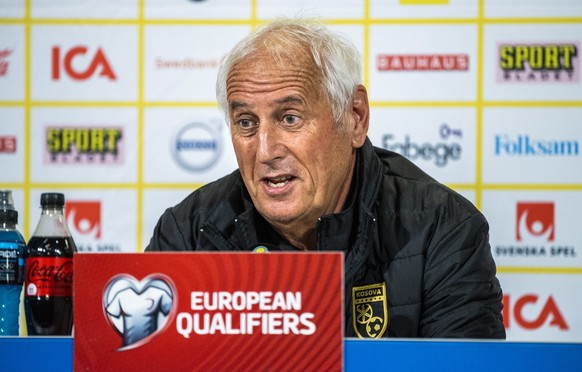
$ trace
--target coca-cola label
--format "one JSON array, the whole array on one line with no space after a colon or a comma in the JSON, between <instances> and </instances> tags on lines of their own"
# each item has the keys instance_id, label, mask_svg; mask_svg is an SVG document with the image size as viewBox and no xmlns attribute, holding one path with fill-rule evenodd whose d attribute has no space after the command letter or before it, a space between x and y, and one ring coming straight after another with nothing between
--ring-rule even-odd
<instances>
[{"instance_id":1,"label":"coca-cola label","mask_svg":"<svg viewBox=\"0 0 582 372\"><path fill-rule=\"evenodd\" d=\"M26 296L54 296L71 297L73 290L73 259L60 257L29 257L26 263Z\"/></svg>"}]
</instances>

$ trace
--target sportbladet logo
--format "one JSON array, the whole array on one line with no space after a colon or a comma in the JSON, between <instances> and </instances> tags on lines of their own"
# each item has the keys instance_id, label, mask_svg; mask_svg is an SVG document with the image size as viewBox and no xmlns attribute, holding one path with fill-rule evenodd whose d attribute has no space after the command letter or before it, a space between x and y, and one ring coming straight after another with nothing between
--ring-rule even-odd
<instances>
[{"instance_id":1,"label":"sportbladet logo","mask_svg":"<svg viewBox=\"0 0 582 372\"><path fill-rule=\"evenodd\" d=\"M111 278L105 288L102 298L103 312L109 323L119 335L122 341L122 346L117 351L127 350L139 347L149 342L164 331L171 323L177 308L177 291L174 284L170 278L160 273L155 273L147 276L140 281L128 274L120 274Z\"/></svg>"},{"instance_id":2,"label":"sportbladet logo","mask_svg":"<svg viewBox=\"0 0 582 372\"><path fill-rule=\"evenodd\" d=\"M501 42L497 44L498 54L497 73L496 80L501 83L519 83L528 82L557 83L580 82L579 46L579 41L573 41L552 43L544 42Z\"/></svg>"},{"instance_id":3,"label":"sportbladet logo","mask_svg":"<svg viewBox=\"0 0 582 372\"><path fill-rule=\"evenodd\" d=\"M80 126L50 125L45 128L45 140L46 146L43 158L44 164L53 165L87 164L96 165L123 164L124 160L124 130L122 126L103 126L97 125L89 127L85 126Z\"/></svg>"}]
</instances>

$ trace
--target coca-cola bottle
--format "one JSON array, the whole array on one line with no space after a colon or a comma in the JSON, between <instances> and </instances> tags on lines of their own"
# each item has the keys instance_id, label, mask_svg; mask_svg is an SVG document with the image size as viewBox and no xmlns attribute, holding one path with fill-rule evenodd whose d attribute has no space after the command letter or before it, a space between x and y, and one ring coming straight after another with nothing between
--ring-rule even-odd
<instances>
[{"instance_id":1,"label":"coca-cola bottle","mask_svg":"<svg viewBox=\"0 0 582 372\"><path fill-rule=\"evenodd\" d=\"M42 193L41 198L42 213L37 226L28 242L25 258L25 288L24 301L25 313L28 335L71 335L73 323L73 254L77 251L76 246L67 227L64 215L64 195L60 193Z\"/></svg>"}]
</instances>

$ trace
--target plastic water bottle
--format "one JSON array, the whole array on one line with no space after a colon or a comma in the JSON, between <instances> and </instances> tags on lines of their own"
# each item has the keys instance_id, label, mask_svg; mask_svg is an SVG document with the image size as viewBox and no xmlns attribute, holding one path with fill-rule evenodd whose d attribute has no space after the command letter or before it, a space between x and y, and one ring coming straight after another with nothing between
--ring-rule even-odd
<instances>
[{"instance_id":1,"label":"plastic water bottle","mask_svg":"<svg viewBox=\"0 0 582 372\"><path fill-rule=\"evenodd\" d=\"M19 336L19 317L20 297L23 283L24 271L24 258L25 243L23 237L17 228L18 218L18 214L14 207L11 190L0 191L0 336Z\"/></svg>"}]
</instances>

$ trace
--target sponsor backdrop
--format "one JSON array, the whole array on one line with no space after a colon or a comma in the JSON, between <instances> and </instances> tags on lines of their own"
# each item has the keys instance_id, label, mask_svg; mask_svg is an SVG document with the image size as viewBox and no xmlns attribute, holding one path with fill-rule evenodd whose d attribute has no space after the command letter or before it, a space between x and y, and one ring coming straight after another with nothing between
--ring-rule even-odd
<instances>
[{"instance_id":1,"label":"sponsor backdrop","mask_svg":"<svg viewBox=\"0 0 582 372\"><path fill-rule=\"evenodd\" d=\"M491 246L505 293L505 319L509 340L582 342L582 319L580 297L582 290L582 235L579 222L582 209L582 83L580 77L580 49L582 37L582 4L575 0L349 0L288 1L278 0L0 0L0 188L13 190L22 232L29 239L39 218L39 194L50 190L66 193L68 223L81 252L142 252L161 213L197 188L237 168L225 121L215 102L214 81L221 59L236 41L262 23L280 15L302 14L321 17L330 27L350 38L362 53L364 80L369 90L372 122L369 135L374 144L403 154L439 180L467 197L486 214L491 226Z\"/></svg>"}]
</instances>

